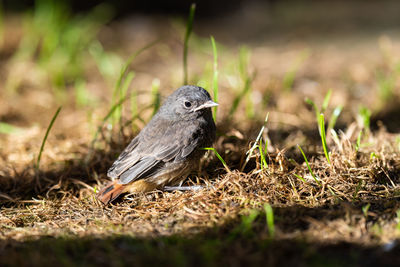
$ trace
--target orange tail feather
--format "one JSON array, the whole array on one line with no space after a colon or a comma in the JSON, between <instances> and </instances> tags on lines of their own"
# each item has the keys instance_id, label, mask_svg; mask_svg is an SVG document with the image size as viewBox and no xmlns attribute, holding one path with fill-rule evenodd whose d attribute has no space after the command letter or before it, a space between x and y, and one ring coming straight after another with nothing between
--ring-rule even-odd
<instances>
[{"instance_id":1,"label":"orange tail feather","mask_svg":"<svg viewBox=\"0 0 400 267\"><path fill-rule=\"evenodd\" d=\"M125 186L121 184L118 184L117 181L112 181L114 182L111 182L102 189L99 192L96 196L96 198L100 201L105 205L106 205L115 200L120 194L124 192L124 188Z\"/></svg>"}]
</instances>

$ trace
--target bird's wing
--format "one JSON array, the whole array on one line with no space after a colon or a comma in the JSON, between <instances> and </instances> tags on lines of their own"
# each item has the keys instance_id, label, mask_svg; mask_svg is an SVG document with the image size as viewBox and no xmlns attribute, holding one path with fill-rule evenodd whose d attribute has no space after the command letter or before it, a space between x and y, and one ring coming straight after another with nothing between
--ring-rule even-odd
<instances>
[{"instance_id":1,"label":"bird's wing","mask_svg":"<svg viewBox=\"0 0 400 267\"><path fill-rule=\"evenodd\" d=\"M138 147L139 141L139 136L136 136L131 142L124 150L119 156L118 158L112 165L109 169L107 173L108 176L112 178L118 178L119 175L138 161L140 158L139 154L134 152L137 147Z\"/></svg>"},{"instance_id":2,"label":"bird's wing","mask_svg":"<svg viewBox=\"0 0 400 267\"><path fill-rule=\"evenodd\" d=\"M119 177L119 183L126 184L136 180L154 176L162 172L166 162L179 162L184 161L189 154L193 152L196 147L201 143L201 134L195 134L185 135L184 132L192 132L184 127L178 127L178 129L173 132L170 130L165 131L160 139L144 148L141 142L136 149L127 153L122 157L120 157L113 165L113 174ZM175 136L180 137L171 140L170 136ZM142 142L145 144L149 142Z\"/></svg>"}]
</instances>

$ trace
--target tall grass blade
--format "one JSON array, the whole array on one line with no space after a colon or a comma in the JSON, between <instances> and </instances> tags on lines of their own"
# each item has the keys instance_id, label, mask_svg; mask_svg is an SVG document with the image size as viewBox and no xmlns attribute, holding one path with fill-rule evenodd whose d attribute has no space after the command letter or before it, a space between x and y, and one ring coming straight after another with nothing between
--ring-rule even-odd
<instances>
[{"instance_id":1,"label":"tall grass blade","mask_svg":"<svg viewBox=\"0 0 400 267\"><path fill-rule=\"evenodd\" d=\"M396 227L399 232L400 230L400 209L398 209L396 213L398 222L397 223L397 227Z\"/></svg>"},{"instance_id":2,"label":"tall grass blade","mask_svg":"<svg viewBox=\"0 0 400 267\"><path fill-rule=\"evenodd\" d=\"M261 138L267 123L269 115L269 112L268 112L265 118L263 126L262 126L258 135L253 145L247 153L249 153L248 154L244 163L242 167L241 166L241 170L242 172L250 159L252 155L254 150L258 145L259 141Z\"/></svg>"},{"instance_id":3,"label":"tall grass blade","mask_svg":"<svg viewBox=\"0 0 400 267\"><path fill-rule=\"evenodd\" d=\"M150 48L159 42L159 40L156 40L144 46L136 51L130 56L121 69L120 74L116 83L115 87L114 92L118 92L118 90L121 86L122 81L126 74L130 65L136 57L140 55L141 53Z\"/></svg>"},{"instance_id":4,"label":"tall grass blade","mask_svg":"<svg viewBox=\"0 0 400 267\"><path fill-rule=\"evenodd\" d=\"M40 162L43 150L50 131L56 119L60 112L62 107L60 106L57 110L52 118L52 119L47 129L41 145L37 159L36 165L36 169L39 169Z\"/></svg>"},{"instance_id":5,"label":"tall grass blade","mask_svg":"<svg viewBox=\"0 0 400 267\"><path fill-rule=\"evenodd\" d=\"M321 185L321 184L319 180L314 173L311 168L309 164L309 162L304 152L300 146L301 145L297 145L297 146L301 152L301 154L302 154L307 166L309 171L310 171L310 173L315 181L320 187ZM296 176L298 177L297 174Z\"/></svg>"},{"instance_id":6,"label":"tall grass blade","mask_svg":"<svg viewBox=\"0 0 400 267\"><path fill-rule=\"evenodd\" d=\"M268 168L268 164L265 156L267 152L267 148L268 144L266 141L265 148L264 150L263 147L262 138L260 138L259 146L259 150L261 159L261 170L267 169Z\"/></svg>"},{"instance_id":7,"label":"tall grass blade","mask_svg":"<svg viewBox=\"0 0 400 267\"><path fill-rule=\"evenodd\" d=\"M333 129L334 129L335 126L338 118L340 115L342 111L343 107L344 106L340 105L336 107L333 112L330 119L328 126L328 130Z\"/></svg>"},{"instance_id":8,"label":"tall grass blade","mask_svg":"<svg viewBox=\"0 0 400 267\"><path fill-rule=\"evenodd\" d=\"M231 108L229 112L229 115L231 118L236 111L242 99L246 96L250 89L250 79L249 79L245 81L245 84L243 89L239 94L234 100L232 104Z\"/></svg>"},{"instance_id":9,"label":"tall grass blade","mask_svg":"<svg viewBox=\"0 0 400 267\"><path fill-rule=\"evenodd\" d=\"M306 97L305 102L310 105L314 108L314 109L317 120L318 122L318 116L319 118L320 111L316 104L311 99L307 98Z\"/></svg>"},{"instance_id":10,"label":"tall grass blade","mask_svg":"<svg viewBox=\"0 0 400 267\"><path fill-rule=\"evenodd\" d=\"M330 159L329 153L326 141L325 123L324 119L324 115L321 113L319 117L319 122L318 120L320 134L323 148L324 152L326 158L328 163L331 164Z\"/></svg>"},{"instance_id":11,"label":"tall grass blade","mask_svg":"<svg viewBox=\"0 0 400 267\"><path fill-rule=\"evenodd\" d=\"M363 130L360 130L360 131L357 138L355 147L355 151L358 152L361 146L361 141L363 134Z\"/></svg>"},{"instance_id":12,"label":"tall grass blade","mask_svg":"<svg viewBox=\"0 0 400 267\"><path fill-rule=\"evenodd\" d=\"M232 172L231 171L228 166L224 160L216 150L215 148L207 147L206 148L202 148L203 150L212 151L214 152L217 157L221 162L228 173Z\"/></svg>"},{"instance_id":13,"label":"tall grass blade","mask_svg":"<svg viewBox=\"0 0 400 267\"><path fill-rule=\"evenodd\" d=\"M124 97L126 98L120 99L120 101L116 103L111 107L109 111L106 115L102 120L99 126L98 126L93 138L91 144L89 151L85 159L86 164L90 159L92 155L95 144L97 142L98 136L102 130L102 129L104 125L107 121L114 113L120 105L122 105L127 98L128 97Z\"/></svg>"},{"instance_id":14,"label":"tall grass blade","mask_svg":"<svg viewBox=\"0 0 400 267\"><path fill-rule=\"evenodd\" d=\"M324 98L323 104L322 105L320 113L321 111L321 113L325 112L328 107L329 103L332 93L332 89L329 89Z\"/></svg>"},{"instance_id":15,"label":"tall grass blade","mask_svg":"<svg viewBox=\"0 0 400 267\"><path fill-rule=\"evenodd\" d=\"M362 126L365 130L365 131L369 132L370 130L370 123L371 111L367 108L363 106L361 106L359 110L359 114L362 120Z\"/></svg>"},{"instance_id":16,"label":"tall grass blade","mask_svg":"<svg viewBox=\"0 0 400 267\"><path fill-rule=\"evenodd\" d=\"M213 51L213 90L214 96L213 94L214 100L214 101L218 103L218 61L217 46L216 48L215 40L213 36L210 37ZM213 117L214 121L216 121L217 113L217 108L219 107L214 107Z\"/></svg>"},{"instance_id":17,"label":"tall grass blade","mask_svg":"<svg viewBox=\"0 0 400 267\"><path fill-rule=\"evenodd\" d=\"M189 15L186 26L186 31L184 40L184 44L183 63L184 77L183 81L185 85L188 84L188 69L187 62L188 48L188 44L190 36L192 32L193 23L196 6L195 2L194 4L193 2L190 8Z\"/></svg>"},{"instance_id":18,"label":"tall grass blade","mask_svg":"<svg viewBox=\"0 0 400 267\"><path fill-rule=\"evenodd\" d=\"M135 75L133 71L130 71L126 76L126 78L124 79L120 88L118 91L118 99L125 99L127 92L128 89L131 84L133 79ZM114 117L115 121L113 122L117 122L121 123L123 108L122 104L121 106L120 104L116 109L114 113Z\"/></svg>"}]
</instances>

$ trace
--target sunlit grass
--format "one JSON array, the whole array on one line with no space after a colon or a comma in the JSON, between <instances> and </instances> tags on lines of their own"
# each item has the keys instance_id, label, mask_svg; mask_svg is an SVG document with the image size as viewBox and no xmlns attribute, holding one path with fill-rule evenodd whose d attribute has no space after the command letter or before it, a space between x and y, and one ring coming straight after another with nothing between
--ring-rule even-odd
<instances>
[{"instance_id":1,"label":"sunlit grass","mask_svg":"<svg viewBox=\"0 0 400 267\"><path fill-rule=\"evenodd\" d=\"M13 57L13 61L31 61L35 62L35 67L44 70L45 75L49 78L54 94L59 102L63 102L67 84L77 79L83 79L86 59L88 55L88 48L91 42L95 40L101 25L108 21L111 16L111 8L101 5L84 15L73 15L64 1L36 0L33 12L26 15L24 26L24 34L18 49ZM10 75L6 83L8 92L14 92L20 84L23 77L19 77L14 75Z\"/></svg>"},{"instance_id":2,"label":"sunlit grass","mask_svg":"<svg viewBox=\"0 0 400 267\"><path fill-rule=\"evenodd\" d=\"M319 117L319 118L318 122L320 135L322 143L323 149L326 159L329 164L331 164L330 159L329 153L326 140L325 123L324 115L321 113Z\"/></svg>"}]
</instances>

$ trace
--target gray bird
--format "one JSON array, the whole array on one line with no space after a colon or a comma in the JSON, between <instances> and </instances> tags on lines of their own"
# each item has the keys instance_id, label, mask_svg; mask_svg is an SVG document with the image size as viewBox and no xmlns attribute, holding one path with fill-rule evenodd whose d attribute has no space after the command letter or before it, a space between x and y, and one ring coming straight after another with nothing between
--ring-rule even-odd
<instances>
[{"instance_id":1,"label":"gray bird","mask_svg":"<svg viewBox=\"0 0 400 267\"><path fill-rule=\"evenodd\" d=\"M167 185L175 185L184 180L189 173L198 166L198 162L205 152L201 148L211 146L215 138L216 128L212 116L211 107L219 105L212 101L208 92L199 86L184 85L169 96L152 119L131 142L112 165L107 174L113 181L106 186L97 194L97 198L105 204L112 202L121 194L127 192L135 193L152 191L157 188L161 189Z\"/></svg>"}]
</instances>

